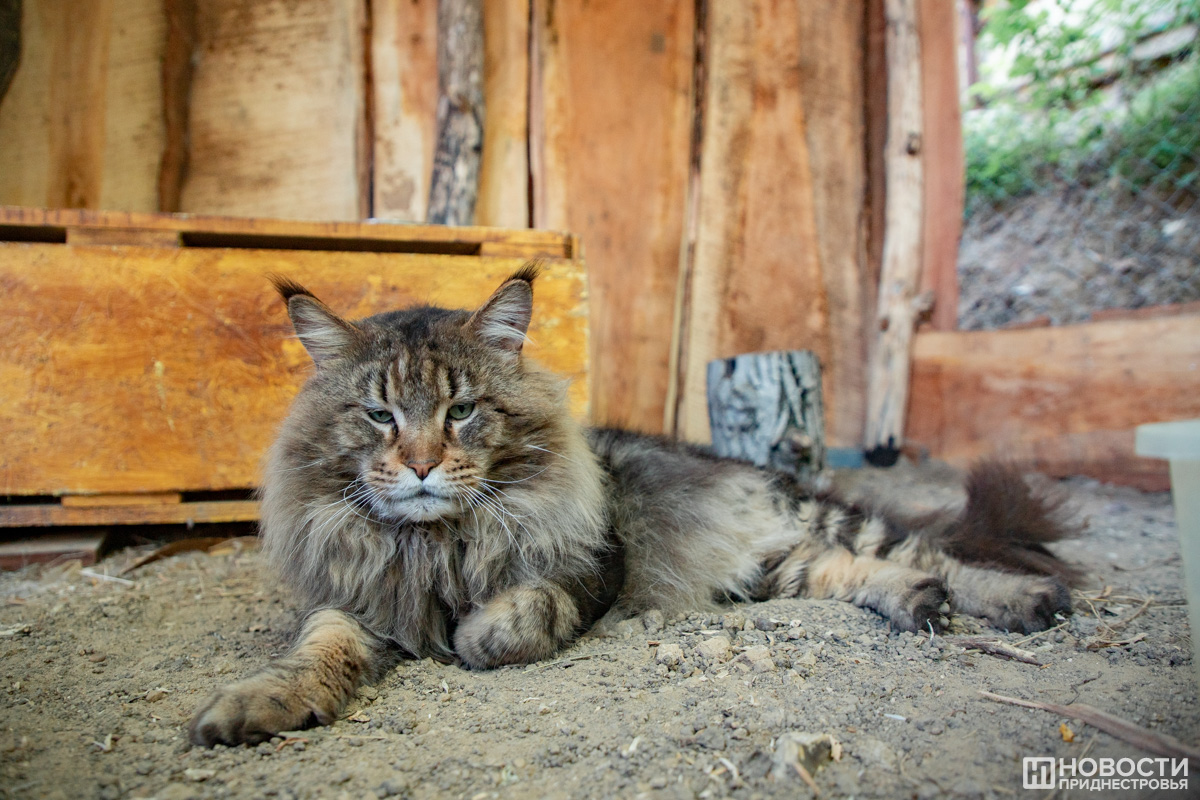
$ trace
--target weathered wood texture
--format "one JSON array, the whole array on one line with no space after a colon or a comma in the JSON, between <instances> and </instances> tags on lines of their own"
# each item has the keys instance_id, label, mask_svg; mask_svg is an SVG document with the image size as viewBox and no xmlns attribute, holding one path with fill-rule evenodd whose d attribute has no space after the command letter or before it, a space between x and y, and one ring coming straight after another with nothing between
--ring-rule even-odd
<instances>
[{"instance_id":1,"label":"weathered wood texture","mask_svg":"<svg viewBox=\"0 0 1200 800\"><path fill-rule=\"evenodd\" d=\"M648 3L632 0L590 4L534 0L530 143L534 188L534 225L578 233L586 244L591 295L593 415L596 422L661 432L669 377L673 320L689 161L695 2L687 0ZM703 406L703 377L701 373L698 398Z\"/></svg>"},{"instance_id":2,"label":"weathered wood texture","mask_svg":"<svg viewBox=\"0 0 1200 800\"><path fill-rule=\"evenodd\" d=\"M437 85L437 0L371 0L371 101L373 105L373 217L407 221L425 221L436 132Z\"/></svg>"},{"instance_id":3,"label":"weathered wood texture","mask_svg":"<svg viewBox=\"0 0 1200 800\"><path fill-rule=\"evenodd\" d=\"M21 49L21 32L22 0L0 0L0 102L2 102L20 61Z\"/></svg>"},{"instance_id":4,"label":"weathered wood texture","mask_svg":"<svg viewBox=\"0 0 1200 800\"><path fill-rule=\"evenodd\" d=\"M905 438L929 448L931 455L961 464L989 454L1013 459L1052 475L1086 474L1105 480L1158 490L1167 488L1166 463L1134 455L1134 430L1138 424L1200 417L1200 314L1100 322L1026 330L973 332L923 332L914 337L912 387Z\"/></svg>"},{"instance_id":5,"label":"weathered wood texture","mask_svg":"<svg viewBox=\"0 0 1200 800\"><path fill-rule=\"evenodd\" d=\"M484 94L486 109L482 158L475 215L475 224L513 228L524 228L530 226L528 143L530 35L530 0L490 0L484 4Z\"/></svg>"},{"instance_id":6,"label":"weathered wood texture","mask_svg":"<svg viewBox=\"0 0 1200 800\"><path fill-rule=\"evenodd\" d=\"M822 400L821 366L815 355L808 351L774 351L763 353L747 354L709 362L707 374L707 398L713 449L718 455L748 461L762 467L771 467L802 477L810 477L825 467L825 418Z\"/></svg>"},{"instance_id":7,"label":"weathered wood texture","mask_svg":"<svg viewBox=\"0 0 1200 800\"><path fill-rule=\"evenodd\" d=\"M427 221L433 224L468 225L474 222L484 130L484 44L482 0L438 0L438 60L439 94L437 106L437 128Z\"/></svg>"},{"instance_id":8,"label":"weathered wood texture","mask_svg":"<svg viewBox=\"0 0 1200 800\"><path fill-rule=\"evenodd\" d=\"M181 209L183 184L186 176L190 157L190 112L192 83L194 75L194 57L197 40L197 0L164 0L162 6L166 21L165 40L161 71L162 81L162 114L165 128L163 150L158 172L158 200L156 210L174 212Z\"/></svg>"},{"instance_id":9,"label":"weathered wood texture","mask_svg":"<svg viewBox=\"0 0 1200 800\"><path fill-rule=\"evenodd\" d=\"M366 217L367 200L362 129L365 123L365 55L364 50L365 0L307 0L301 4L281 0L197 0L197 60L191 89L189 170L182 189L181 211L302 219L351 220Z\"/></svg>"},{"instance_id":10,"label":"weathered wood texture","mask_svg":"<svg viewBox=\"0 0 1200 800\"><path fill-rule=\"evenodd\" d=\"M0 107L0 203L58 207L105 208L152 211L157 208L157 175L165 134L161 110L161 62L166 29L161 0L77 0L46 0L24 4L21 32L23 47L20 64Z\"/></svg>"},{"instance_id":11,"label":"weathered wood texture","mask_svg":"<svg viewBox=\"0 0 1200 800\"><path fill-rule=\"evenodd\" d=\"M830 376L825 397L837 443L857 444L861 422L863 338L863 249L861 211L863 203L862 9L855 4L817 7L795 2L713 3L707 20L703 139L699 175L696 246L682 279L678 369L679 401L675 432L690 440L706 440L709 432L703 393L707 361L754 350L807 348L815 352Z\"/></svg>"},{"instance_id":12,"label":"weathered wood texture","mask_svg":"<svg viewBox=\"0 0 1200 800\"><path fill-rule=\"evenodd\" d=\"M486 244L503 253L503 230L406 226L273 224L269 221L214 220L206 236L202 219L60 212L39 215L27 209L0 209L0 239L25 239L0 243L0 279L8 289L0 303L0 335L7 345L0 359L0 382L8 388L0 400L0 494L60 494L224 490L254 486L260 457L308 369L307 359L264 275L276 271L298 279L343 314L358 317L420 301L465 308L482 301L493 287L523 263L523 257L474 255ZM573 380L571 398L574 411L586 414L588 380L585 280L581 262L549 258L538 286L530 356ZM180 227L180 247L50 244L27 240L69 236L72 226L132 228L147 220L154 235ZM569 238L559 236L558 255L574 248ZM528 245L527 233L516 238L518 254ZM386 252L394 246L427 252Z\"/></svg>"},{"instance_id":13,"label":"weathered wood texture","mask_svg":"<svg viewBox=\"0 0 1200 800\"><path fill-rule=\"evenodd\" d=\"M944 0L919 0L918 10L923 128L922 134L923 208L921 291L932 293L934 299L929 322L937 330L953 330L957 328L958 304L957 260L965 195L965 163L962 137L958 66L959 33L961 22L955 3Z\"/></svg>"},{"instance_id":14,"label":"weathered wood texture","mask_svg":"<svg viewBox=\"0 0 1200 800\"><path fill-rule=\"evenodd\" d=\"M23 505L0 505L0 528L15 528L57 526L138 525L158 525L210 523L249 522L258 520L259 507L257 501L243 500L205 501L182 503L152 503L109 506L77 507L66 504L43 503Z\"/></svg>"},{"instance_id":15,"label":"weathered wood texture","mask_svg":"<svg viewBox=\"0 0 1200 800\"><path fill-rule=\"evenodd\" d=\"M923 120L921 97L921 55L917 21L917 0L886 0L888 91L888 131L885 151L886 195L883 261L877 310L878 328L869 359L866 427L863 446L877 463L893 464L903 440L903 424L908 395L910 348L916 322L925 307L920 292L924 185L922 172Z\"/></svg>"}]
</instances>

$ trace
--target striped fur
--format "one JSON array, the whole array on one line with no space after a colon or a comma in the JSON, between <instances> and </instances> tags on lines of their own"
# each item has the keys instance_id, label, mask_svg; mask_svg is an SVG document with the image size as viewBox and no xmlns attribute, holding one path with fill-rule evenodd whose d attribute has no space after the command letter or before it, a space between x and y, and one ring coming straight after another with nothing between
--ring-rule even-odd
<instances>
[{"instance_id":1,"label":"striped fur","mask_svg":"<svg viewBox=\"0 0 1200 800\"><path fill-rule=\"evenodd\" d=\"M276 279L299 337L317 363L268 456L261 496L263 552L310 614L293 651L260 672L216 692L198 711L189 731L193 742L204 745L261 741L273 732L333 720L362 683L376 679L396 657L432 657L478 669L534 661L553 655L606 613L631 615L654 607L669 612L774 596L836 598L875 610L903 630L939 629L951 604L1005 628L1043 629L1070 606L1063 581L1070 573L1044 546L1068 533L1057 507L1032 493L1013 470L988 464L970 476L967 508L960 514L906 518L811 491L787 476L722 459L678 442L614 430L582 430L567 413L562 382L534 366L522 353L536 268L514 274L477 312L417 308L346 322L296 283Z\"/></svg>"}]
</instances>

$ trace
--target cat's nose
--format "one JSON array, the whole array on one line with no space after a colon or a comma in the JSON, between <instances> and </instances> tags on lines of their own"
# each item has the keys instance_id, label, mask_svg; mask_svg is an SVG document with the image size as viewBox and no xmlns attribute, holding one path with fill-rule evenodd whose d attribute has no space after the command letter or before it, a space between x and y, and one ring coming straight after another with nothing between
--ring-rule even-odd
<instances>
[{"instance_id":1,"label":"cat's nose","mask_svg":"<svg viewBox=\"0 0 1200 800\"><path fill-rule=\"evenodd\" d=\"M415 472L418 478L423 481L435 467L436 467L442 462L439 460L423 460L419 461L407 461L406 465Z\"/></svg>"}]
</instances>

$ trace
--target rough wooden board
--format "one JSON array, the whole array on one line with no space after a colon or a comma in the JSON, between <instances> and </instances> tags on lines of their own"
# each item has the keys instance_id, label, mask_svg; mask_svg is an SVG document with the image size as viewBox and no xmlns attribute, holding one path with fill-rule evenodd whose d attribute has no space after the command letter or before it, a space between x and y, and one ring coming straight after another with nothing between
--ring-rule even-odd
<instances>
[{"instance_id":1,"label":"rough wooden board","mask_svg":"<svg viewBox=\"0 0 1200 800\"><path fill-rule=\"evenodd\" d=\"M923 122L921 91L921 57L917 18L917 0L885 0L887 27L888 132L885 153L885 167L887 186L883 258L879 287L876 330L869 357L864 448L882 464L893 463L903 443L903 428L909 388L909 370L912 336L923 308L920 297L924 187L922 166Z\"/></svg>"},{"instance_id":2,"label":"rough wooden board","mask_svg":"<svg viewBox=\"0 0 1200 800\"><path fill-rule=\"evenodd\" d=\"M530 38L529 33L530 0L493 0L484 4L485 59L484 64L486 114L480 180L475 219L477 225L519 228L529 227L528 119Z\"/></svg>"},{"instance_id":3,"label":"rough wooden board","mask_svg":"<svg viewBox=\"0 0 1200 800\"><path fill-rule=\"evenodd\" d=\"M364 122L363 81L363 0L309 0L300 4L281 0L203 0L197 7L198 58L192 84L189 171L182 191L181 210L303 219L352 220L364 216L366 191L360 184L359 135Z\"/></svg>"},{"instance_id":4,"label":"rough wooden board","mask_svg":"<svg viewBox=\"0 0 1200 800\"><path fill-rule=\"evenodd\" d=\"M905 437L928 447L932 455L959 464L990 454L1019 459L1051 474L1083 474L1149 488L1166 488L1164 462L1135 457L1133 432L1138 424L1200 417L1200 313L1151 319L1134 319L1015 331L920 332L914 340L911 394Z\"/></svg>"},{"instance_id":5,"label":"rough wooden board","mask_svg":"<svg viewBox=\"0 0 1200 800\"><path fill-rule=\"evenodd\" d=\"M162 64L166 46L167 23L163 0L119 0L113 3L108 54L104 126L103 177L97 208L124 210L159 211L158 183L160 164L166 145ZM76 27L87 27L76 20L71 23Z\"/></svg>"},{"instance_id":6,"label":"rough wooden board","mask_svg":"<svg viewBox=\"0 0 1200 800\"><path fill-rule=\"evenodd\" d=\"M61 0L25 4L22 24L23 50L19 70L0 108L0 203L151 211L157 209L157 174L164 141L160 85L160 61L165 38L165 19L161 3L151 0L65 2Z\"/></svg>"},{"instance_id":7,"label":"rough wooden board","mask_svg":"<svg viewBox=\"0 0 1200 800\"><path fill-rule=\"evenodd\" d=\"M16 541L0 542L0 569L14 570L30 564L77 559L85 566L95 563L105 538L104 533L49 533ZM0 527L5 527L3 519L3 511L0 509Z\"/></svg>"},{"instance_id":8,"label":"rough wooden board","mask_svg":"<svg viewBox=\"0 0 1200 800\"><path fill-rule=\"evenodd\" d=\"M378 223L319 222L183 214L122 213L67 209L46 209L0 206L0 241L16 239L9 231L17 230L28 241L65 241L67 231L84 228L90 229L111 228L129 230L180 232L184 246L235 246L278 247L286 249L348 249L359 244L366 248L413 247L443 248L447 251L473 253L486 247L492 256L575 258L578 250L575 235L550 231L528 230L511 231L497 228L436 226Z\"/></svg>"},{"instance_id":9,"label":"rough wooden board","mask_svg":"<svg viewBox=\"0 0 1200 800\"><path fill-rule=\"evenodd\" d=\"M277 271L301 281L340 312L355 318L421 301L466 308L483 301L499 282L521 266L522 259L366 253L0 244L0 280L7 289L0 301L0 338L7 344L0 358L0 384L8 387L0 400L0 494L42 494L231 489L255 485L260 458L308 368L307 357L291 333L282 307L263 274ZM538 284L530 356L572 380L572 408L582 416L587 412L587 325L584 275L581 263L549 260Z\"/></svg>"},{"instance_id":10,"label":"rough wooden board","mask_svg":"<svg viewBox=\"0 0 1200 800\"><path fill-rule=\"evenodd\" d=\"M829 36L827 30L809 31L803 40L796 4L763 2L712 4L707 29L708 64L700 179L698 234L694 256L683 285L678 384L682 395L675 433L689 440L708 440L705 380L707 361L741 353L777 349L810 349L826 364L830 358L829 317L819 253L815 205L801 89L800 56L812 36Z\"/></svg>"},{"instance_id":11,"label":"rough wooden board","mask_svg":"<svg viewBox=\"0 0 1200 800\"><path fill-rule=\"evenodd\" d=\"M437 0L371 0L371 47L373 107L373 217L380 218L424 222L426 215L436 133L437 73Z\"/></svg>"},{"instance_id":12,"label":"rough wooden board","mask_svg":"<svg viewBox=\"0 0 1200 800\"><path fill-rule=\"evenodd\" d=\"M92 508L70 507L54 504L37 504L0 506L0 528L63 526L217 523L257 521L258 517L258 502L245 500L241 501L210 501L155 505L96 507Z\"/></svg>"},{"instance_id":13,"label":"rough wooden board","mask_svg":"<svg viewBox=\"0 0 1200 800\"><path fill-rule=\"evenodd\" d=\"M597 422L661 432L668 384L675 297L688 170L691 109L689 98L694 40L694 2L687 0L646 3L634 0L589 4L534 1L535 64L531 103L531 154L534 169L534 226L570 230L579 234L587 250L592 313L593 417ZM703 372L701 368L698 400L703 405Z\"/></svg>"},{"instance_id":14,"label":"rough wooden board","mask_svg":"<svg viewBox=\"0 0 1200 800\"><path fill-rule=\"evenodd\" d=\"M483 0L438 0L438 58L439 92L437 111L437 131L426 221L430 223L461 225L474 223L484 132L484 53Z\"/></svg>"},{"instance_id":15,"label":"rough wooden board","mask_svg":"<svg viewBox=\"0 0 1200 800\"><path fill-rule=\"evenodd\" d=\"M825 405L827 445L835 447L857 447L862 445L865 414L867 344L869 296L875 285L868 277L865 234L866 150L864 111L864 42L865 8L861 3L818 4L798 2L802 47L799 56L806 139L810 158L818 250L829 318L829 355L823 367L822 381L828 395Z\"/></svg>"},{"instance_id":16,"label":"rough wooden board","mask_svg":"<svg viewBox=\"0 0 1200 800\"><path fill-rule=\"evenodd\" d=\"M66 495L60 498L61 505L65 507L90 508L122 506L135 506L173 504L182 503L182 495L178 492L159 492L157 493L78 495Z\"/></svg>"},{"instance_id":17,"label":"rough wooden board","mask_svg":"<svg viewBox=\"0 0 1200 800\"><path fill-rule=\"evenodd\" d=\"M923 128L924 218L922 238L922 291L932 291L935 298L929 323L937 330L957 329L958 298L957 260L965 195L965 179L958 69L958 50L961 21L955 3L944 0L920 0L918 10L921 56Z\"/></svg>"}]
</instances>

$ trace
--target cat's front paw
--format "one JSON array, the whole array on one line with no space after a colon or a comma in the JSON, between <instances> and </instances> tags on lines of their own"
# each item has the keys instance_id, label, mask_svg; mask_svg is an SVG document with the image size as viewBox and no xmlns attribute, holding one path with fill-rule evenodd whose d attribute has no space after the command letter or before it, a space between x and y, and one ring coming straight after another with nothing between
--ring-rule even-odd
<instances>
[{"instance_id":1,"label":"cat's front paw","mask_svg":"<svg viewBox=\"0 0 1200 800\"><path fill-rule=\"evenodd\" d=\"M454 639L456 652L468 668L483 669L510 664L531 663L551 656L569 640L579 622L579 614L573 600L565 591L553 584L529 587L517 587L503 592L465 617L456 630Z\"/></svg>"},{"instance_id":2,"label":"cat's front paw","mask_svg":"<svg viewBox=\"0 0 1200 800\"><path fill-rule=\"evenodd\" d=\"M282 731L300 729L331 721L300 700L286 684L275 676L259 675L221 688L212 694L196 712L189 726L189 739L193 744L205 747L221 744L230 746L259 743Z\"/></svg>"},{"instance_id":3,"label":"cat's front paw","mask_svg":"<svg viewBox=\"0 0 1200 800\"><path fill-rule=\"evenodd\" d=\"M1020 593L1007 599L1005 603L987 614L988 621L998 628L1025 633L1032 633L1045 630L1057 624L1056 614L1070 614L1072 609L1069 590L1063 583L1053 577L1030 578Z\"/></svg>"}]
</instances>

